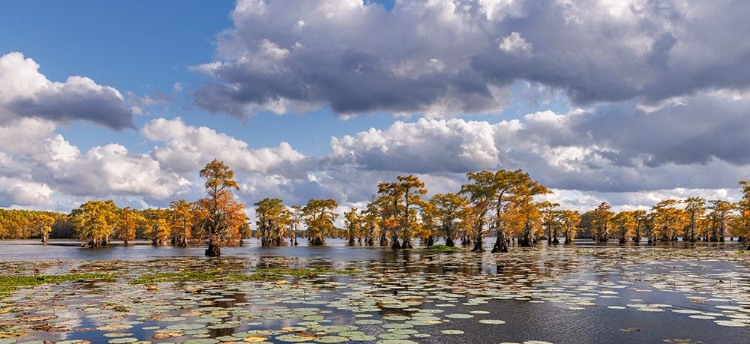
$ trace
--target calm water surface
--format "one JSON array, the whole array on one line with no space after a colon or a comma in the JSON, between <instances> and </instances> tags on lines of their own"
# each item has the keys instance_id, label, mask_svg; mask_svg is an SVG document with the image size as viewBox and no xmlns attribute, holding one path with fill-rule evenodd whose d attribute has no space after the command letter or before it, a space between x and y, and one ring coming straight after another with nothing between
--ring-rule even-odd
<instances>
[{"instance_id":1,"label":"calm water surface","mask_svg":"<svg viewBox=\"0 0 750 344\"><path fill-rule=\"evenodd\" d=\"M748 343L750 339L750 258L738 243L689 245L682 243L656 247L612 244L599 246L583 241L568 245L516 248L505 254L433 253L422 250L396 251L378 247L348 247L345 240L329 240L326 247L283 247L261 248L255 239L242 248L225 248L221 259L204 258L204 248L152 247L148 245L87 249L61 244L43 247L35 241L0 242L0 262L5 270L2 274L31 274L36 267L43 275L74 271L112 271L124 275L116 282L53 284L19 291L2 301L7 312L0 314L0 343L39 340L56 341L82 339L95 343L111 341L194 342L257 340L261 335L266 342L291 342L308 338L309 342L362 341L368 342L481 343L541 341L555 343L661 343L665 342ZM208 282L160 283L157 291L147 292L144 286L127 283L138 277L161 272L222 270L249 274L263 268L307 268L356 269L359 273L351 275L329 274L312 278L281 277L273 281L212 284ZM43 326L33 316L56 316ZM113 311L113 305L123 305L129 311L120 313ZM8 335L12 329L24 329L21 336ZM488 238L485 244L489 250L494 239ZM364 333L365 337L355 337L351 331ZM159 337L171 332L172 337Z\"/></svg>"}]
</instances>

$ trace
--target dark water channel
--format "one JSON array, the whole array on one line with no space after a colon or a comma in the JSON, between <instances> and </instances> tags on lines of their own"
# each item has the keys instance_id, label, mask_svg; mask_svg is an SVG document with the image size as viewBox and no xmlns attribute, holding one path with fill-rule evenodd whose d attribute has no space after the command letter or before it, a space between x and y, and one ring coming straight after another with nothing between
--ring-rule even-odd
<instances>
[{"instance_id":1,"label":"dark water channel","mask_svg":"<svg viewBox=\"0 0 750 344\"><path fill-rule=\"evenodd\" d=\"M398 251L377 247L348 247L344 240L330 240L327 247L286 247L262 248L252 239L245 247L225 249L222 259L203 258L203 248L156 248L146 245L87 250L68 243L43 247L34 242L0 242L0 274L62 274L72 272L113 272L122 275L115 281L66 282L19 290L0 300L0 343L21 343L30 341L112 343L140 342L167 343L269 342L498 343L504 342L527 343L750 343L750 255L737 244L676 244L660 246L610 244L601 247L584 241L571 245L547 246L545 242L534 248L512 248L510 253L430 252L420 249ZM224 273L252 274L261 269L325 269L325 273L313 276L278 276L262 281L193 281L132 284L136 278L155 274L195 271L220 271ZM354 273L335 273L344 269Z\"/></svg>"}]
</instances>

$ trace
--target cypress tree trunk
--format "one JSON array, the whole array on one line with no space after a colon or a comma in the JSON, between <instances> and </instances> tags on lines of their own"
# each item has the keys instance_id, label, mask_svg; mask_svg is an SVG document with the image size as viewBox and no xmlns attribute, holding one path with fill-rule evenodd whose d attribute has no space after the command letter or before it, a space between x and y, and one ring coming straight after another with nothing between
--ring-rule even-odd
<instances>
[{"instance_id":1,"label":"cypress tree trunk","mask_svg":"<svg viewBox=\"0 0 750 344\"><path fill-rule=\"evenodd\" d=\"M633 238L633 240L637 246L641 240L640 226L636 226L636 230L635 235Z\"/></svg>"},{"instance_id":2,"label":"cypress tree trunk","mask_svg":"<svg viewBox=\"0 0 750 344\"><path fill-rule=\"evenodd\" d=\"M393 235L392 238L392 243L391 248L394 249L401 249L401 246L398 240L398 236L397 235Z\"/></svg>"},{"instance_id":3,"label":"cypress tree trunk","mask_svg":"<svg viewBox=\"0 0 750 344\"><path fill-rule=\"evenodd\" d=\"M471 252L485 252L485 250L483 247L483 236L482 231L480 226L477 231L476 241L475 242L474 247Z\"/></svg>"},{"instance_id":4,"label":"cypress tree trunk","mask_svg":"<svg viewBox=\"0 0 750 344\"><path fill-rule=\"evenodd\" d=\"M411 241L411 239L405 238L404 237L401 247L403 249L412 249L413 247Z\"/></svg>"},{"instance_id":5,"label":"cypress tree trunk","mask_svg":"<svg viewBox=\"0 0 750 344\"><path fill-rule=\"evenodd\" d=\"M553 237L552 244L555 245L559 244L558 234L558 230L556 226L553 231Z\"/></svg>"},{"instance_id":6,"label":"cypress tree trunk","mask_svg":"<svg viewBox=\"0 0 750 344\"><path fill-rule=\"evenodd\" d=\"M524 247L530 247L532 244L532 239L530 233L531 229L528 223L526 223L525 226L524 231L524 235L522 239L519 239L519 246Z\"/></svg>"},{"instance_id":7,"label":"cypress tree trunk","mask_svg":"<svg viewBox=\"0 0 750 344\"><path fill-rule=\"evenodd\" d=\"M530 247L532 244L530 239L525 237L518 239L518 245L522 247Z\"/></svg>"},{"instance_id":8,"label":"cypress tree trunk","mask_svg":"<svg viewBox=\"0 0 750 344\"><path fill-rule=\"evenodd\" d=\"M382 232L380 238L380 243L379 241L380 246L388 246L388 242L387 237L385 231L380 231Z\"/></svg>"},{"instance_id":9,"label":"cypress tree trunk","mask_svg":"<svg viewBox=\"0 0 750 344\"><path fill-rule=\"evenodd\" d=\"M318 235L317 235L312 239L311 244L313 246L320 246L324 245L324 241L322 237Z\"/></svg>"},{"instance_id":10,"label":"cypress tree trunk","mask_svg":"<svg viewBox=\"0 0 750 344\"><path fill-rule=\"evenodd\" d=\"M455 246L455 244L452 238L448 236L446 238L446 246L453 247Z\"/></svg>"},{"instance_id":11,"label":"cypress tree trunk","mask_svg":"<svg viewBox=\"0 0 750 344\"><path fill-rule=\"evenodd\" d=\"M496 241L491 252L493 253L504 252L502 253L508 252L508 247L506 238L503 230L498 229Z\"/></svg>"},{"instance_id":12,"label":"cypress tree trunk","mask_svg":"<svg viewBox=\"0 0 750 344\"><path fill-rule=\"evenodd\" d=\"M213 238L212 237L209 241L208 247L205 252L205 255L209 257L217 257L221 256L221 251L219 243Z\"/></svg>"},{"instance_id":13,"label":"cypress tree trunk","mask_svg":"<svg viewBox=\"0 0 750 344\"><path fill-rule=\"evenodd\" d=\"M552 244L552 231L551 226L548 226L547 233L547 240L548 244Z\"/></svg>"}]
</instances>

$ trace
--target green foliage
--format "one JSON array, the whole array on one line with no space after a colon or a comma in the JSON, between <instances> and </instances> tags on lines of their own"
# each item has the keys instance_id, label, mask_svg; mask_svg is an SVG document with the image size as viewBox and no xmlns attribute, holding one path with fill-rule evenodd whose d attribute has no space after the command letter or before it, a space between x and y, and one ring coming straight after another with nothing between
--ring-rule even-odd
<instances>
[{"instance_id":1,"label":"green foliage","mask_svg":"<svg viewBox=\"0 0 750 344\"><path fill-rule=\"evenodd\" d=\"M26 239L34 237L41 237L50 233L56 226L60 226L66 218L65 214L43 211L22 210L12 209L0 209L0 239Z\"/></svg>"},{"instance_id":2,"label":"green foliage","mask_svg":"<svg viewBox=\"0 0 750 344\"><path fill-rule=\"evenodd\" d=\"M256 223L256 227L261 240L261 245L265 247L270 245L274 242L273 239L281 240L285 235L286 229L289 228L293 220L293 213L284 205L282 200L277 198L265 198L258 202L254 203L256 210L255 210L257 219ZM280 245L280 242L275 243Z\"/></svg>"},{"instance_id":3,"label":"green foliage","mask_svg":"<svg viewBox=\"0 0 750 344\"><path fill-rule=\"evenodd\" d=\"M347 236L352 244L358 237L371 246L379 235L381 245L388 245L389 234L394 248L409 248L412 236L430 240L442 233L449 245L458 235L473 242L475 251L483 251L482 240L484 235L494 232L497 238L494 250L507 251L506 238L518 238L522 247L535 242L544 228L549 239L564 235L569 243L578 233L602 242L616 235L623 241L631 238L639 241L644 235L652 241L682 239L686 241L707 240L722 241L725 235L744 238L750 237L750 181L740 181L743 197L736 203L723 200L707 200L697 197L660 201L649 210L613 212L607 201L582 215L575 211L556 209L558 204L543 202L537 197L551 192L546 187L533 180L529 174L520 170L508 170L468 172L466 183L455 193L435 194L428 204L423 198L427 191L417 175L398 176L397 181L377 183L377 193L361 212L354 208L343 214L337 214L338 202L333 199L310 199L305 206L286 207L281 199L266 198L256 203L257 229L263 245L280 245L289 238L304 230L313 245L322 245L326 237ZM160 243L172 242L181 246L207 242L218 249L213 254L220 255L219 246L242 244L239 239L251 235L245 207L235 199L231 191L239 189L232 170L222 162L214 159L200 171L200 177L205 180L206 197L193 202L184 200L172 201L169 209L142 209L118 208L113 201L87 201L68 215L52 212L0 209L0 239L56 238L76 236L93 246L107 245L112 237L128 242L140 238L148 238ZM336 218L344 214L344 228L335 228Z\"/></svg>"},{"instance_id":4,"label":"green foliage","mask_svg":"<svg viewBox=\"0 0 750 344\"><path fill-rule=\"evenodd\" d=\"M331 273L338 274L356 274L362 272L357 270L337 270L321 268L313 268L309 269L258 269L251 274L233 273L227 273L220 270L200 271L192 271L170 272L153 274L141 277L128 282L135 285L142 284L150 284L168 282L223 281L227 282L258 281L276 279L284 276L303 277L308 277Z\"/></svg>"},{"instance_id":5,"label":"green foliage","mask_svg":"<svg viewBox=\"0 0 750 344\"><path fill-rule=\"evenodd\" d=\"M518 237L520 246L528 246L537 237L537 232L541 229L542 217L538 204L534 200L535 196L551 193L546 187L535 181L526 173L519 169L514 171L500 170L494 173L486 170L466 173L470 183L462 185L460 194L467 195L472 204L474 216L473 220L475 240L474 252L480 252L484 251L481 243L484 231L488 229L495 229L497 238L496 247L492 250L503 252L508 250L504 239L509 235Z\"/></svg>"},{"instance_id":6,"label":"green foliage","mask_svg":"<svg viewBox=\"0 0 750 344\"><path fill-rule=\"evenodd\" d=\"M237 273L225 273L219 270L212 270L208 271L191 271L169 272L153 274L141 277L131 281L130 284L149 284L167 282L207 281L244 281L253 280L248 275Z\"/></svg>"},{"instance_id":7,"label":"green foliage","mask_svg":"<svg viewBox=\"0 0 750 344\"><path fill-rule=\"evenodd\" d=\"M344 227L346 229L349 240L350 245L354 243L356 237L361 237L362 233L362 229L364 222L364 217L358 213L358 208L353 208L349 211L344 214L345 218Z\"/></svg>"},{"instance_id":8,"label":"green foliage","mask_svg":"<svg viewBox=\"0 0 750 344\"><path fill-rule=\"evenodd\" d=\"M256 280L266 280L278 277L288 276L297 277L311 277L323 274L344 274L342 275L358 274L362 272L358 270L340 270L321 268L312 268L308 269L260 269L255 271L252 278Z\"/></svg>"},{"instance_id":9,"label":"green foliage","mask_svg":"<svg viewBox=\"0 0 750 344\"><path fill-rule=\"evenodd\" d=\"M104 274L83 273L79 274L51 275L28 276L26 275L14 275L0 276L0 298L15 290L26 288L34 287L38 285L49 283L60 283L74 281L112 280L120 277L120 274Z\"/></svg>"},{"instance_id":10,"label":"green foliage","mask_svg":"<svg viewBox=\"0 0 750 344\"><path fill-rule=\"evenodd\" d=\"M117 214L119 209L111 199L107 201L89 201L83 204L79 208L72 210L71 215L75 224L77 236L84 242L91 242L93 246L106 245L109 238L113 235L117 222Z\"/></svg>"},{"instance_id":11,"label":"green foliage","mask_svg":"<svg viewBox=\"0 0 750 344\"><path fill-rule=\"evenodd\" d=\"M302 217L307 227L308 235L313 245L322 245L325 237L332 233L335 228L334 223L337 215L334 210L338 207L338 203L332 199L311 199L303 209L302 207Z\"/></svg>"},{"instance_id":12,"label":"green foliage","mask_svg":"<svg viewBox=\"0 0 750 344\"><path fill-rule=\"evenodd\" d=\"M468 199L452 192L446 194L436 194L430 200L431 207L429 207L432 218L438 230L444 235L449 246L454 246L453 241L462 226L466 226L469 221Z\"/></svg>"},{"instance_id":13,"label":"green foliage","mask_svg":"<svg viewBox=\"0 0 750 344\"><path fill-rule=\"evenodd\" d=\"M391 247L395 249L406 248L412 248L411 239L420 229L421 225L418 215L418 210L430 205L421 197L427 193L424 183L416 176L412 175L406 176L397 176L398 182L382 182L378 184L378 192L380 195L377 202L381 204L382 229L391 233L392 243ZM403 246L398 241L400 236L403 240Z\"/></svg>"},{"instance_id":14,"label":"green foliage","mask_svg":"<svg viewBox=\"0 0 750 344\"><path fill-rule=\"evenodd\" d=\"M611 221L614 215L613 211L610 211L611 207L607 202L602 202L593 213L592 225L593 229L594 239L596 242L602 241L606 242L608 238L611 225Z\"/></svg>"},{"instance_id":15,"label":"green foliage","mask_svg":"<svg viewBox=\"0 0 750 344\"><path fill-rule=\"evenodd\" d=\"M226 165L222 162L215 159L206 165L205 168L200 171L200 177L205 179L205 185L209 198L214 199L218 198L219 194L230 189L239 190L239 186L234 179L234 172Z\"/></svg>"},{"instance_id":16,"label":"green foliage","mask_svg":"<svg viewBox=\"0 0 750 344\"><path fill-rule=\"evenodd\" d=\"M128 312L128 308L126 306L120 305L115 305L117 306L113 306L113 310L117 312Z\"/></svg>"},{"instance_id":17,"label":"green foliage","mask_svg":"<svg viewBox=\"0 0 750 344\"><path fill-rule=\"evenodd\" d=\"M444 252L452 252L463 251L463 249L458 247L453 246L439 245L433 245L425 248L425 250L431 251Z\"/></svg>"},{"instance_id":18,"label":"green foliage","mask_svg":"<svg viewBox=\"0 0 750 344\"><path fill-rule=\"evenodd\" d=\"M215 159L200 170L200 177L204 179L207 196L197 202L199 216L197 222L208 242L207 256L221 256L220 247L226 245L236 245L242 237L242 231L247 229L247 218L244 204L236 201L230 189L240 190L234 178L234 172L222 162Z\"/></svg>"}]
</instances>

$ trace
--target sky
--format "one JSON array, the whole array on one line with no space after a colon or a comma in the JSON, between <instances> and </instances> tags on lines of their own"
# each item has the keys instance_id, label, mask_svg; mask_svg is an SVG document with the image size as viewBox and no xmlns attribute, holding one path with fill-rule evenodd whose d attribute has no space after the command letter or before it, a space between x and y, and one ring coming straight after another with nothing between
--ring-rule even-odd
<instances>
[{"instance_id":1,"label":"sky","mask_svg":"<svg viewBox=\"0 0 750 344\"><path fill-rule=\"evenodd\" d=\"M712 2L665 0L454 0L368 1L356 0L241 0L237 1L129 0L10 0L0 3L0 207L68 212L91 199L113 199L119 207L166 207L175 199L197 200L205 194L198 171L216 157L233 169L240 188L236 196L248 206L266 197L279 197L288 205L303 204L312 198L335 198L345 210L368 203L381 181L395 181L398 175L417 174L431 194L458 191L468 171L522 169L555 192L547 197L567 209L590 210L606 200L617 210L649 208L662 199L696 197L736 201L739 196L738 180L750 180L750 39L750 2L739 0Z\"/></svg>"}]
</instances>

